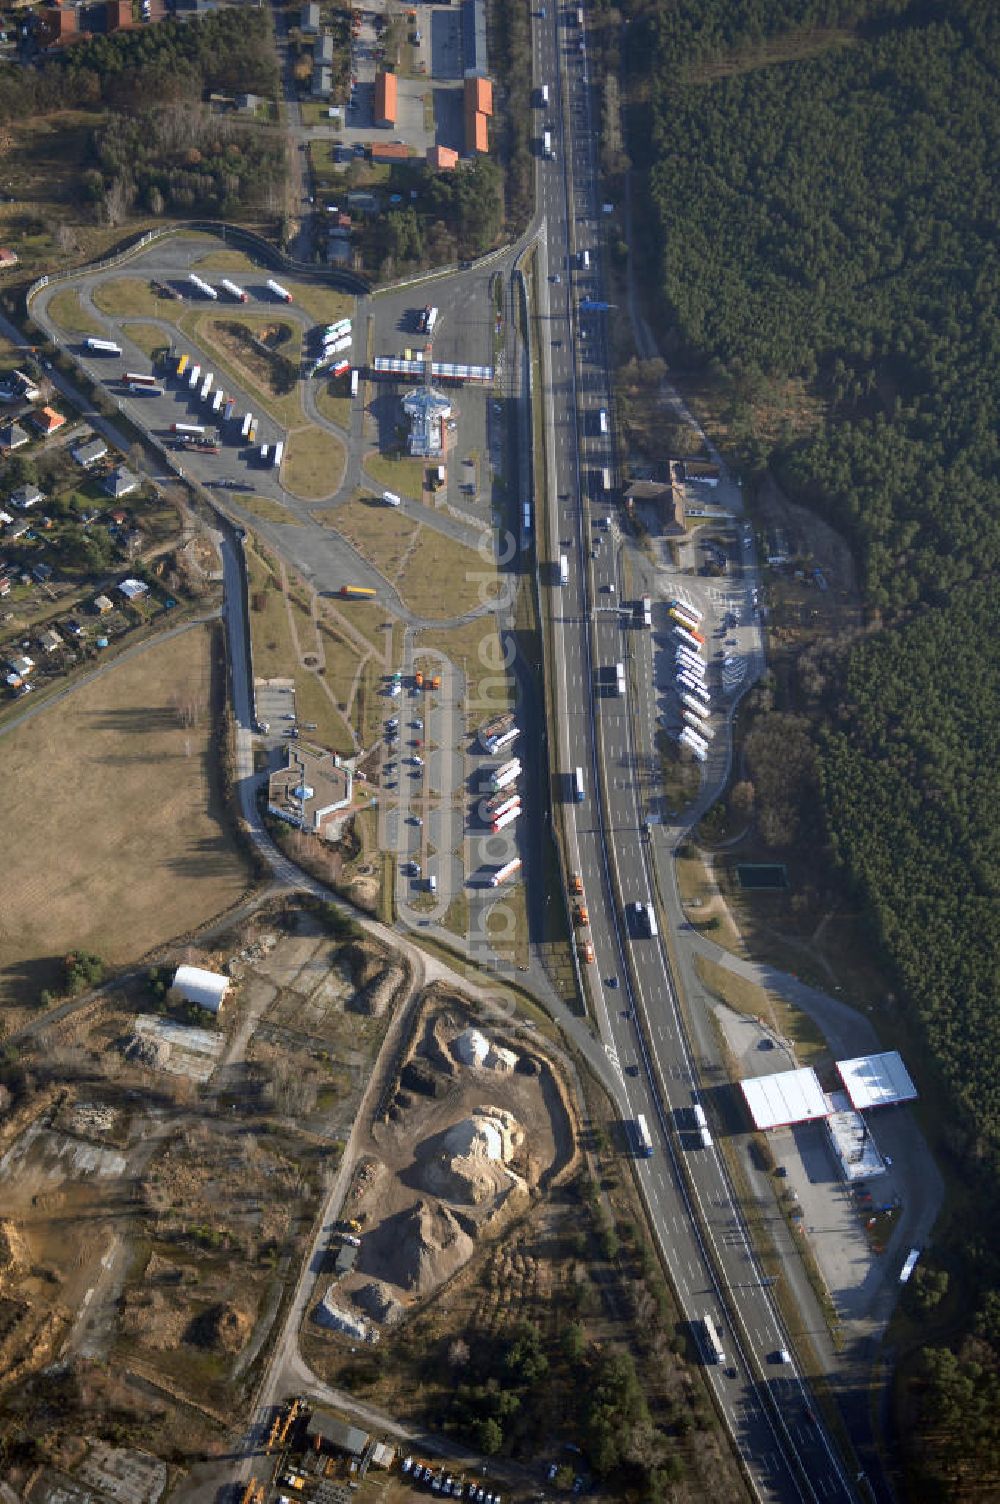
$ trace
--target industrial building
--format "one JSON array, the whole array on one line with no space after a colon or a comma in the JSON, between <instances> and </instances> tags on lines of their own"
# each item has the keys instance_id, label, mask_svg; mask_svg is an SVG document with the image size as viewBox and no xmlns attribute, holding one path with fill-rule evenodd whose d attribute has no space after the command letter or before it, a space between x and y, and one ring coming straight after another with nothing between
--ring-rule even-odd
<instances>
[{"instance_id":1,"label":"industrial building","mask_svg":"<svg viewBox=\"0 0 1000 1504\"><path fill-rule=\"evenodd\" d=\"M863 1112L916 1099L917 1091L898 1052L888 1052L835 1063L845 1090L826 1093L813 1069L806 1068L743 1080L740 1085L755 1128L762 1131L814 1121L823 1121L832 1152L846 1181L866 1180L886 1172L886 1166Z\"/></svg>"},{"instance_id":2,"label":"industrial building","mask_svg":"<svg viewBox=\"0 0 1000 1504\"><path fill-rule=\"evenodd\" d=\"M374 97L374 123L378 126L391 127L396 124L398 116L398 86L395 74L382 70L376 75Z\"/></svg>"},{"instance_id":3,"label":"industrial building","mask_svg":"<svg viewBox=\"0 0 1000 1504\"><path fill-rule=\"evenodd\" d=\"M302 830L322 836L328 833L338 813L350 805L353 792L352 772L337 756L322 749L300 743L286 749L286 766L270 775L268 786L268 809L271 814Z\"/></svg>"},{"instance_id":4,"label":"industrial building","mask_svg":"<svg viewBox=\"0 0 1000 1504\"><path fill-rule=\"evenodd\" d=\"M424 386L413 390L403 397L403 409L410 426L408 441L409 453L415 457L428 458L439 456L444 452L444 424L451 414L452 409L450 401L434 388Z\"/></svg>"},{"instance_id":5,"label":"industrial building","mask_svg":"<svg viewBox=\"0 0 1000 1504\"><path fill-rule=\"evenodd\" d=\"M221 1008L231 984L229 977L187 964L178 967L173 980L173 989L185 1000L193 1003L211 1013L217 1014Z\"/></svg>"}]
</instances>

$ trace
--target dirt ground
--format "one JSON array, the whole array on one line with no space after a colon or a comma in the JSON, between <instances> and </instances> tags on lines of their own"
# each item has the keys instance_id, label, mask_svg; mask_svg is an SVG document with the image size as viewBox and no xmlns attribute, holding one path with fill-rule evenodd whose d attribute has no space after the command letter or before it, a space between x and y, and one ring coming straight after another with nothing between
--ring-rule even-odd
<instances>
[{"instance_id":1,"label":"dirt ground","mask_svg":"<svg viewBox=\"0 0 1000 1504\"><path fill-rule=\"evenodd\" d=\"M194 628L122 663L3 738L6 786L22 791L8 813L0 889L0 1012L13 1027L19 1006L37 1004L40 990L57 988L63 956L78 947L93 951L110 963L123 964L231 906L247 888L250 873L225 823L215 783L211 706L213 640L209 629Z\"/></svg>"},{"instance_id":2,"label":"dirt ground","mask_svg":"<svg viewBox=\"0 0 1000 1504\"><path fill-rule=\"evenodd\" d=\"M43 1365L60 1359L78 1381L96 1363L165 1395L164 1426L170 1431L178 1409L193 1408L224 1435L267 1341L289 1270L296 1270L321 1190L334 1170L384 1033L385 1019L371 999L403 970L372 944L334 940L311 914L293 908L264 914L201 951L185 947L184 959L231 972L236 984L220 1018L197 1022L169 997L158 1003L140 981L65 1023L12 1081L0 1128L0 1434L36 1401ZM154 1024L170 1042L171 1057L145 1051ZM205 1051L183 1043L215 1038L205 1071ZM67 1404L64 1419L72 1433L77 1407ZM64 1435L57 1425L51 1441L53 1460Z\"/></svg>"}]
</instances>

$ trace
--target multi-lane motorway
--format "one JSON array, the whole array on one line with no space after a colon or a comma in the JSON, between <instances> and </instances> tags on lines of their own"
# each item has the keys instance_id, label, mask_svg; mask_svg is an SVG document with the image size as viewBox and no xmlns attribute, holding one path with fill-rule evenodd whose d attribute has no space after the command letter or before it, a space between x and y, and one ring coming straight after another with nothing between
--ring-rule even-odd
<instances>
[{"instance_id":1,"label":"multi-lane motorway","mask_svg":"<svg viewBox=\"0 0 1000 1504\"><path fill-rule=\"evenodd\" d=\"M624 1116L645 1115L654 1141L654 1155L637 1166L651 1215L686 1313L694 1324L707 1312L720 1330L727 1361L708 1367L710 1380L759 1496L777 1499L849 1500L858 1496L813 1409L795 1363L774 1364L773 1355L788 1347L786 1334L752 1253L718 1151L701 1146L691 1120L696 1080L662 938L630 933L624 906L652 898L654 877L638 790L638 761L653 750L634 743L649 723L635 712L637 692L651 682L653 667L648 634L627 627L618 606L622 582L614 538L600 527L599 473L613 462L608 355L601 315L580 315L579 297L601 298L600 217L585 34L572 7L535 15L535 82L549 84L550 108L539 112L537 136L549 129L555 156L539 161L539 210L544 219L539 283L547 428L548 538L539 544L550 609L559 725L554 739L568 803L568 861L583 876L595 961L584 967L603 1043L619 1074ZM595 677L620 661L628 664L626 697L595 695ZM570 781L576 766L584 771L585 799L573 802ZM559 559L569 563L567 583L559 585ZM590 269L581 268L583 250L589 251Z\"/></svg>"}]
</instances>

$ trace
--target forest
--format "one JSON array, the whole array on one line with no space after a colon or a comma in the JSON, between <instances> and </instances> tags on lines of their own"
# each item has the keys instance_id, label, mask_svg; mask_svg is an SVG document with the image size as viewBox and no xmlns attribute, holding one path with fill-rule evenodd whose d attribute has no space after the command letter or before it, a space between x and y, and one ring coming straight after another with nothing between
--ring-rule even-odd
<instances>
[{"instance_id":1,"label":"forest","mask_svg":"<svg viewBox=\"0 0 1000 1504\"><path fill-rule=\"evenodd\" d=\"M907 1446L934 1498L980 1498L1000 1489L1000 1413L994 1403L1000 1360L994 1293L1000 1283L1000 1089L997 1085L1000 839L997 805L1000 704L996 578L1000 552L1000 274L997 264L1000 11L990 0L739 0L625 0L623 50L630 101L628 152L648 190L661 334L675 368L697 372L746 412L780 381L796 383L811 399L814 421L764 443L746 423L736 457L750 483L769 469L789 496L824 515L854 546L868 609L868 629L855 641L830 644L831 676L813 714L820 836L848 891L860 901L911 1038L922 1043L918 1070L943 1110L938 1143L978 1215L942 1226L934 1252L949 1297L932 1264L913 1290L935 1312L919 1367L906 1369ZM970 1458L963 1415L977 1436Z\"/></svg>"}]
</instances>

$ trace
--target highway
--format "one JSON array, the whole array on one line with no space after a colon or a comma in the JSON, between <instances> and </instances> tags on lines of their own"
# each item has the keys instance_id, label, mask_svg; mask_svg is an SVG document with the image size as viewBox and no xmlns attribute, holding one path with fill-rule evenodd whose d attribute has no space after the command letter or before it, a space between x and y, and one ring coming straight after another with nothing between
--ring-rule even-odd
<instances>
[{"instance_id":1,"label":"highway","mask_svg":"<svg viewBox=\"0 0 1000 1504\"><path fill-rule=\"evenodd\" d=\"M684 1311L693 1322L710 1313L722 1335L726 1364L707 1366L707 1374L759 1497L769 1499L851 1500L857 1495L817 1417L796 1366L770 1360L790 1344L753 1255L718 1150L702 1147L692 1119L696 1081L662 937L628 934L623 905L654 897L652 864L639 789L639 766L654 750L633 740L652 729L638 707L654 672L649 634L622 624L620 561L614 527L602 527L601 471L614 463L609 367L602 314L578 314L579 297L602 298L598 183L585 36L573 8L535 14L535 84L549 83L550 108L536 108L536 137L550 130L554 156L538 163L540 237L539 317L549 336L542 349L549 497L547 541L540 545L540 572L551 615L559 724L555 740L568 812L568 859L583 877L595 962L584 966L600 1037L619 1078L624 1117L646 1116L654 1141L653 1158L637 1160L638 1175ZM618 662L626 663L626 698L604 689ZM575 767L583 769L585 798L576 804L570 788ZM568 560L568 582L559 585L559 556ZM591 268L580 266L586 249Z\"/></svg>"}]
</instances>

